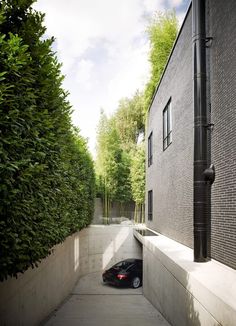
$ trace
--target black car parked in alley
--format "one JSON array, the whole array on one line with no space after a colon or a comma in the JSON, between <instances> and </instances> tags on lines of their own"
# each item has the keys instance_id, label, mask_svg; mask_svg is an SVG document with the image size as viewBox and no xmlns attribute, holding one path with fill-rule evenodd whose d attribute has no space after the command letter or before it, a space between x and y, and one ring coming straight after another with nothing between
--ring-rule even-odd
<instances>
[{"instance_id":1,"label":"black car parked in alley","mask_svg":"<svg viewBox=\"0 0 236 326\"><path fill-rule=\"evenodd\" d=\"M135 288L139 288L142 284L142 269L143 261L140 259L127 259L122 261L121 261L113 266L102 274L103 282L118 286L129 286Z\"/></svg>"}]
</instances>

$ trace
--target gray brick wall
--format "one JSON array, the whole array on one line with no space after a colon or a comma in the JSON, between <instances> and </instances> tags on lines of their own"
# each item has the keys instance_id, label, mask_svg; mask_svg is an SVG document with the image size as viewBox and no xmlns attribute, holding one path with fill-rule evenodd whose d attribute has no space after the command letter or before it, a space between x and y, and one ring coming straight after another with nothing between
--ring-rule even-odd
<instances>
[{"instance_id":1,"label":"gray brick wall","mask_svg":"<svg viewBox=\"0 0 236 326\"><path fill-rule=\"evenodd\" d=\"M212 137L212 161L216 167L216 179L212 189L212 257L236 269L236 39L235 35L236 31L236 0L216 1L209 1L210 7L210 32L214 39L210 49L211 55L211 95L212 121L215 125Z\"/></svg>"},{"instance_id":2,"label":"gray brick wall","mask_svg":"<svg viewBox=\"0 0 236 326\"><path fill-rule=\"evenodd\" d=\"M153 222L146 220L147 225L153 229L171 238L188 246L192 247L193 237L193 206L192 202L193 194L192 188L193 168L193 119L192 96L192 54L191 31L191 12L186 19L185 26L180 35L164 75L149 113L147 136L153 131L153 164L147 168L147 190L153 190ZM171 96L172 114L172 144L163 152L163 133L162 118L163 110Z\"/></svg>"}]
</instances>

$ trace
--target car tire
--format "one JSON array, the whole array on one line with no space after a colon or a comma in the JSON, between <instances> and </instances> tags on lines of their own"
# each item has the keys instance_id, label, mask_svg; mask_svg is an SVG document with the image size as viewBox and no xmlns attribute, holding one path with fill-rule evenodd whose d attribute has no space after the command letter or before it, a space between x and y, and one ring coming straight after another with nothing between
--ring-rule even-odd
<instances>
[{"instance_id":1,"label":"car tire","mask_svg":"<svg viewBox=\"0 0 236 326\"><path fill-rule=\"evenodd\" d=\"M140 277L137 276L133 278L131 282L132 289L133 288L137 288L141 286L141 281Z\"/></svg>"}]
</instances>

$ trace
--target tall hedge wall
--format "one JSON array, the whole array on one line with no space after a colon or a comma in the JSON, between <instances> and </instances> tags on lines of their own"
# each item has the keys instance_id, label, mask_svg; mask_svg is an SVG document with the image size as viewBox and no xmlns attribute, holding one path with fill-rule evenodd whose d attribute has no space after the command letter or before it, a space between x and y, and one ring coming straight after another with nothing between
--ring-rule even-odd
<instances>
[{"instance_id":1,"label":"tall hedge wall","mask_svg":"<svg viewBox=\"0 0 236 326\"><path fill-rule=\"evenodd\" d=\"M57 59L51 48L53 39L45 39L43 23L44 16L32 9L32 0L6 0L0 2L0 281L9 276L16 276L18 272L23 272L30 266L34 266L43 258L48 255L54 245L63 241L67 236L89 224L93 215L94 192L94 175L93 164L85 143L78 131L73 128L70 120L71 108L67 98L67 94L62 87L62 77Z\"/></svg>"}]
</instances>

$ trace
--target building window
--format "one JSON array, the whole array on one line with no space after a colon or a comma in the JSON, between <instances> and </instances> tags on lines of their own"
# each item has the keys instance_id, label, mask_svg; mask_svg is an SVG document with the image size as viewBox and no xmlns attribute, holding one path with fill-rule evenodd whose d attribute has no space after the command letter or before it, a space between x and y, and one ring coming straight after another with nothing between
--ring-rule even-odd
<instances>
[{"instance_id":1,"label":"building window","mask_svg":"<svg viewBox=\"0 0 236 326\"><path fill-rule=\"evenodd\" d=\"M151 221L152 221L153 217L153 191L151 190L149 191L148 192L148 220Z\"/></svg>"},{"instance_id":2,"label":"building window","mask_svg":"<svg viewBox=\"0 0 236 326\"><path fill-rule=\"evenodd\" d=\"M152 165L153 159L153 140L152 131L148 138L148 166Z\"/></svg>"},{"instance_id":3,"label":"building window","mask_svg":"<svg viewBox=\"0 0 236 326\"><path fill-rule=\"evenodd\" d=\"M165 150L172 142L172 114L171 103L171 99L170 99L163 112L163 150Z\"/></svg>"}]
</instances>

